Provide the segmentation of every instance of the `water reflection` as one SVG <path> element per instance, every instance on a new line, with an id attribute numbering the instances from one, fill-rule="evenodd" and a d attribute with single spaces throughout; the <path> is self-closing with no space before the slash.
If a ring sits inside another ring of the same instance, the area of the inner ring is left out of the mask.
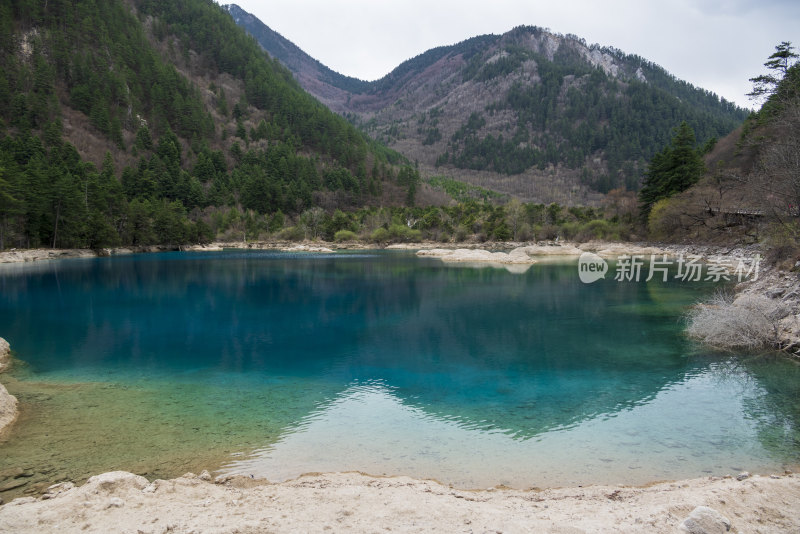
<path id="1" fill-rule="evenodd" d="M 305 472 L 358 471 L 374 474 L 403 475 L 434 479 L 463 488 L 490 487 L 499 484 L 520 487 L 617 482 L 640 484 L 659 479 L 731 473 L 747 465 L 753 468 L 764 467 L 753 463 L 753 457 L 767 457 L 755 439 L 756 429 L 742 418 L 744 404 L 761 393 L 740 380 L 720 383 L 712 370 L 662 390 L 650 402 L 539 435 L 534 439 L 523 439 L 504 428 L 489 429 L 462 419 L 431 414 L 414 402 L 402 399 L 397 390 L 381 382 L 355 383 L 334 398 L 326 401 L 289 430 L 280 439 L 242 459 L 235 460 L 221 470 L 226 473 L 251 475 L 277 481 L 294 478 Z M 718 394 L 727 395 L 731 402 L 719 403 Z"/>

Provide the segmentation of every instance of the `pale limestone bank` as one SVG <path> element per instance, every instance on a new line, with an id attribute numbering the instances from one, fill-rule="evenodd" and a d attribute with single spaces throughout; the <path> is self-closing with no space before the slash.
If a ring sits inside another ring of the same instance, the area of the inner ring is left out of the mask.
<path id="1" fill-rule="evenodd" d="M 10 395 L 4 386 L 0 383 L 0 437 L 6 432 L 16 419 L 18 414 L 17 405 L 17 400 L 14 396 Z M 4 339 L 0 337 L 0 373 L 4 372 L 9 367 L 11 358 L 9 343 Z"/>
<path id="2" fill-rule="evenodd" d="M 640 487 L 604 486 L 524 491 L 504 489 L 461 491 L 433 482 L 402 477 L 378 478 L 354 473 L 303 476 L 296 480 L 276 484 L 245 478 L 218 478 L 216 485 L 207 473 L 151 482 L 142 477 L 124 472 L 111 472 L 90 478 L 81 488 L 68 482 L 52 486 L 42 498 L 24 497 L 0 507 L 0 530 L 20 534 L 46 532 L 73 533 L 121 532 L 125 533 L 346 532 L 433 532 L 642 533 L 698 532 L 701 526 L 704 532 L 739 532 L 782 533 L 799 531 L 800 479 L 792 475 L 768 477 L 698 479 Z"/>
<path id="3" fill-rule="evenodd" d="M 304 244 L 294 244 L 296 245 L 282 247 L 280 250 L 286 252 L 308 252 L 327 253 L 331 253 L 335 251 L 327 246 Z"/>
<path id="4" fill-rule="evenodd" d="M 551 242 L 519 246 L 508 252 L 497 252 L 476 248 L 421 248 L 416 255 L 423 257 L 435 257 L 447 262 L 481 263 L 498 264 L 532 264 L 545 259 L 568 258 L 574 259 L 586 252 L 592 252 L 602 257 L 616 257 L 626 255 L 673 255 L 673 252 L 663 248 L 652 246 L 598 242 L 584 243 L 585 244 L 564 242 L 558 243 Z"/>
<path id="5" fill-rule="evenodd" d="M 527 254 L 525 248 L 517 248 L 508 253 L 502 252 L 493 252 L 481 249 L 445 249 L 437 248 L 435 249 L 427 249 L 418 251 L 416 256 L 440 258 L 443 262 L 479 263 L 510 264 L 531 264 L 536 262 L 536 259 Z"/>
<path id="6" fill-rule="evenodd" d="M 137 253 L 146 253 L 172 251 L 181 250 L 176 246 L 158 245 L 148 246 L 105 248 L 95 250 L 91 249 L 11 249 L 0 252 L 0 264 L 7 263 L 23 263 L 47 260 L 51 260 L 75 258 L 89 258 L 125 255 Z"/>
<path id="7" fill-rule="evenodd" d="M 10 345 L 4 338 L 0 337 L 0 373 L 5 371 L 9 367 L 10 363 L 11 356 Z"/>
<path id="8" fill-rule="evenodd" d="M 91 250 L 81 249 L 22 249 L 18 250 L 9 250 L 0 252 L 0 263 L 17 263 L 56 259 L 73 258 L 87 258 L 96 257 L 97 253 Z"/>
<path id="9" fill-rule="evenodd" d="M 208 244 L 199 244 L 186 246 L 181 249 L 185 251 L 198 252 L 218 252 L 223 250 L 224 248 L 223 244 L 219 243 L 212 243 Z"/>

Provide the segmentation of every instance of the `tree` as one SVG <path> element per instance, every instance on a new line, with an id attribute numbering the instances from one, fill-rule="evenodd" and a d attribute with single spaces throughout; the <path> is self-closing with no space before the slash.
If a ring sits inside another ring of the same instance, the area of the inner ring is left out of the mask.
<path id="1" fill-rule="evenodd" d="M 783 79 L 795 61 L 800 56 L 794 52 L 794 48 L 789 41 L 784 41 L 775 47 L 776 51 L 772 54 L 764 64 L 773 73 L 761 75 L 749 79 L 754 83 L 754 89 L 746 95 L 756 101 L 769 97 L 775 93 L 781 80 Z"/>
<path id="2" fill-rule="evenodd" d="M 639 194 L 642 216 L 647 217 L 654 203 L 663 198 L 667 198 L 685 190 L 698 181 L 705 171 L 705 167 L 699 152 L 696 147 L 694 131 L 685 121 L 676 130 L 669 144 L 660 152 L 654 155 L 649 164 L 642 187 Z"/>
<path id="3" fill-rule="evenodd" d="M 417 187 L 420 182 L 420 176 L 418 170 L 408 165 L 402 167 L 398 173 L 397 180 L 398 184 L 407 188 L 406 201 L 406 206 L 414 206 L 416 198 Z"/>
<path id="4" fill-rule="evenodd" d="M 303 212 L 300 217 L 300 225 L 306 230 L 306 238 L 317 239 L 322 226 L 325 213 L 323 209 L 319 207 L 314 207 Z"/>
<path id="5" fill-rule="evenodd" d="M 5 246 L 5 237 L 7 230 L 8 220 L 9 216 L 14 216 L 23 213 L 23 204 L 19 196 L 19 191 L 15 183 L 3 177 L 6 173 L 4 169 L 0 166 L 0 251 L 4 250 Z"/>
<path id="6" fill-rule="evenodd" d="M 519 236 L 519 232 L 523 223 L 525 209 L 521 202 L 517 198 L 513 198 L 507 205 L 507 219 L 513 240 L 517 241 Z"/>

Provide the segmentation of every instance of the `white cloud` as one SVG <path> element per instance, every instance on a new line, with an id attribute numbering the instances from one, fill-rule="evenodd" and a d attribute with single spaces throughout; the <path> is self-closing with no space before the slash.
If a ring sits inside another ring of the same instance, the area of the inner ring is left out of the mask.
<path id="1" fill-rule="evenodd" d="M 327 66 L 343 74 L 369 80 L 380 78 L 402 62 L 433 47 L 451 44 L 481 34 L 492 33 L 501 34 L 520 24 L 547 27 L 556 32 L 576 34 L 589 42 L 615 47 L 657 63 L 679 78 L 714 92 L 743 106 L 751 105 L 745 95 L 750 89 L 749 78 L 763 72 L 762 64 L 780 41 L 789 40 L 800 46 L 800 2 L 775 0 L 725 2 L 721 0 L 677 0 L 657 3 L 638 0 L 563 0 L 559 2 L 535 0 L 458 1 L 412 0 L 347 0 L 334 2 L 319 0 L 238 0 L 239 5 Z"/>

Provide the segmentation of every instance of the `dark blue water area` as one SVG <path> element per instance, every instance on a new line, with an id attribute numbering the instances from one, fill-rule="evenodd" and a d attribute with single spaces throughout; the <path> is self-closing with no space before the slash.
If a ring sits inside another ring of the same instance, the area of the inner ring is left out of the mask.
<path id="1" fill-rule="evenodd" d="M 673 281 L 581 283 L 575 263 L 540 263 L 519 274 L 501 268 L 456 266 L 398 251 L 367 251 L 324 254 L 241 251 L 215 253 L 170 253 L 62 261 L 0 268 L 0 331 L 26 365 L 21 380 L 68 382 L 102 381 L 143 386 L 149 382 L 203 384 L 238 392 L 239 404 L 266 388 L 314 387 L 321 395 L 311 405 L 299 403 L 280 439 L 265 443 L 265 475 L 275 474 L 274 462 L 294 466 L 281 477 L 312 470 L 356 469 L 382 471 L 378 457 L 392 457 L 389 451 L 417 446 L 403 443 L 400 436 L 421 432 L 415 444 L 434 433 L 453 437 L 436 450 L 441 461 L 408 467 L 386 460 L 390 473 L 448 477 L 466 485 L 492 482 L 487 472 L 458 478 L 470 455 L 452 442 L 473 441 L 474 448 L 487 447 L 481 458 L 503 454 L 519 463 L 576 444 L 574 455 L 612 456 L 611 452 L 596 449 L 598 441 L 633 458 L 644 458 L 677 435 L 682 447 L 704 431 L 715 433 L 716 451 L 689 449 L 682 476 L 741 465 L 776 466 L 798 460 L 797 366 L 777 358 L 710 353 L 683 337 L 682 315 L 690 304 L 715 290 L 714 285 Z M 395 424 L 374 432 L 392 437 L 368 460 L 349 450 L 348 440 L 382 440 L 370 434 L 385 419 Z M 336 448 L 347 462 L 311 463 L 318 448 Z M 652 476 L 669 473 L 670 461 L 651 459 L 659 468 Z M 531 451 L 524 441 L 546 441 L 546 449 Z M 638 436 L 618 444 L 615 437 L 628 432 Z M 716 454 L 733 456 L 728 462 L 711 459 Z M 327 441 L 341 429 L 340 441 Z M 313 432 L 324 421 L 325 433 Z"/>

